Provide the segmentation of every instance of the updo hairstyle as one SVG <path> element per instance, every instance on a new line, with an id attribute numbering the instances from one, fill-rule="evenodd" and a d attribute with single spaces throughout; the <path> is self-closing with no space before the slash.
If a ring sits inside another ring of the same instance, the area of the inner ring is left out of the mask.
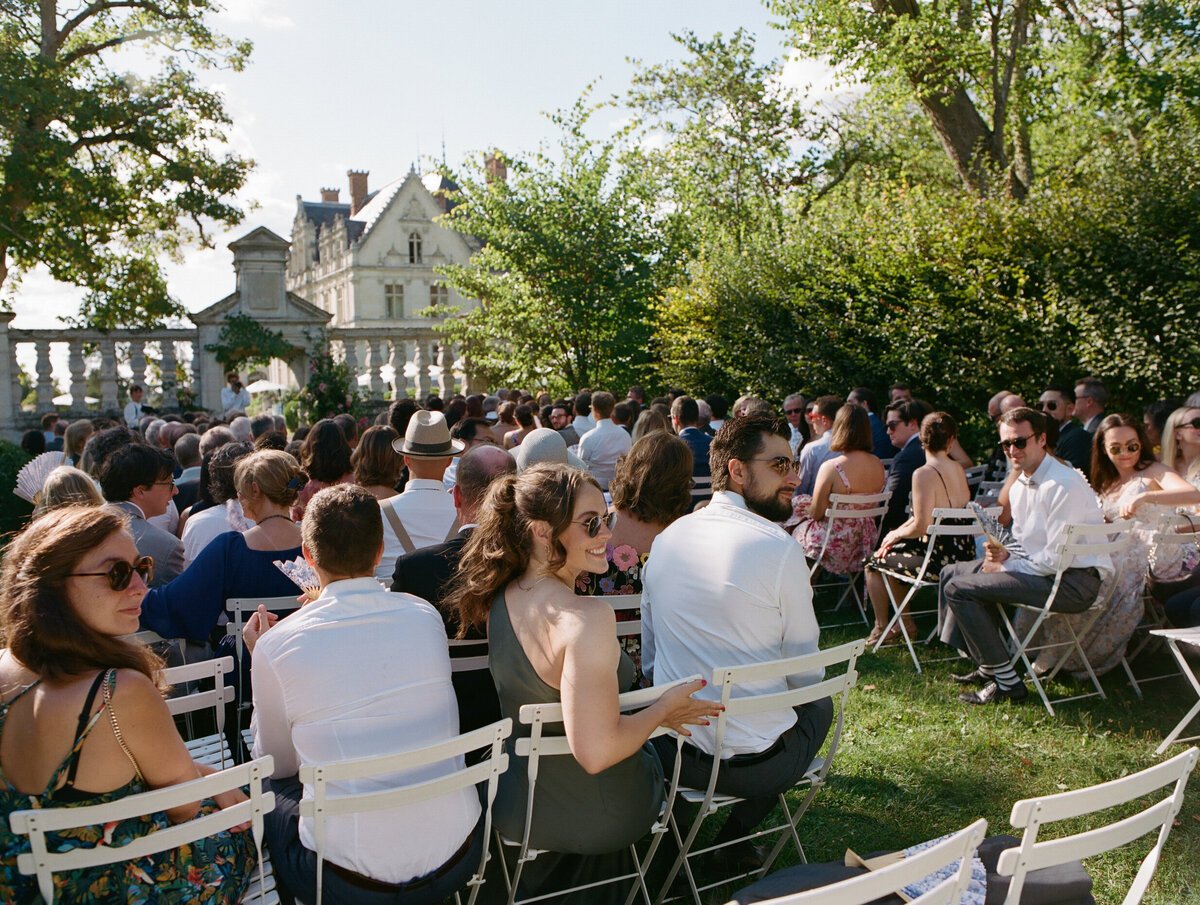
<path id="1" fill-rule="evenodd" d="M 308 481 L 308 477 L 301 469 L 295 458 L 287 453 L 275 450 L 260 450 L 240 458 L 235 465 L 234 480 L 237 491 L 244 496 L 248 496 L 253 484 L 257 484 L 259 491 L 271 502 L 280 506 L 290 507 L 297 500 L 300 491 Z"/>

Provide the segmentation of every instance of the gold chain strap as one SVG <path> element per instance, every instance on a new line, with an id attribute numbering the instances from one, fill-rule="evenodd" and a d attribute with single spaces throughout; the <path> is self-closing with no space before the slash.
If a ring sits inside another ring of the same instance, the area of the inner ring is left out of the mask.
<path id="1" fill-rule="evenodd" d="M 124 740 L 111 705 L 111 687 L 115 682 L 116 669 L 110 669 L 106 675 L 103 684 L 103 699 L 108 713 L 111 726 L 115 737 L 120 747 L 135 769 L 136 780 L 143 781 L 143 777 L 136 760 Z"/>

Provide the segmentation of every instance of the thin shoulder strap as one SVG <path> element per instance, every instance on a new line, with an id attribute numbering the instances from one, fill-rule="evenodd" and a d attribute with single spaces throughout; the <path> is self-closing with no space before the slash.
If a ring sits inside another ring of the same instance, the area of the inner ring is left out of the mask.
<path id="1" fill-rule="evenodd" d="M 106 676 L 106 671 L 100 671 L 91 685 L 78 719 L 71 753 L 68 758 L 69 762 L 67 777 L 65 785 L 73 788 L 79 761 L 79 753 L 82 741 L 99 716 L 99 712 L 93 715 L 91 711 L 97 695 Z"/>
<path id="2" fill-rule="evenodd" d="M 848 493 L 850 489 L 850 483 L 840 462 L 834 462 L 834 469 Z"/>
<path id="3" fill-rule="evenodd" d="M 143 776 L 136 760 L 124 740 L 112 706 L 112 692 L 115 687 L 116 669 L 110 669 L 106 675 L 106 680 L 103 685 L 104 700 L 113 733 L 120 747 L 132 765 L 135 771 L 135 777 L 139 782 L 143 782 Z"/>
<path id="4" fill-rule="evenodd" d="M 953 499 L 949 491 L 943 476 L 941 474 L 939 469 L 931 465 L 935 473 L 938 477 L 943 486 L 943 488 L 946 494 L 947 502 L 951 505 L 953 505 Z"/>
<path id="5" fill-rule="evenodd" d="M 393 500 L 385 500 L 382 508 L 385 515 L 405 552 L 406 553 L 412 553 L 416 548 L 394 508 L 394 504 Z"/>

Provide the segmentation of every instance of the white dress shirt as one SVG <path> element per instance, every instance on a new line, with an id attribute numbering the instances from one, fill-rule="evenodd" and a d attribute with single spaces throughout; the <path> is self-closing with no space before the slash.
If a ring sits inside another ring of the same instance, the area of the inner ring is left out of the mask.
<path id="1" fill-rule="evenodd" d="M 1013 535 L 1027 553 L 1028 558 L 1011 556 L 1002 563 L 1006 571 L 1049 576 L 1055 573 L 1060 558 L 1057 549 L 1067 526 L 1071 524 L 1102 524 L 1104 520 L 1096 495 L 1082 475 L 1072 467 L 1047 454 L 1032 476 L 1019 475 L 1009 490 Z M 1070 568 L 1097 568 L 1103 580 L 1113 572 L 1111 558 L 1106 554 L 1077 557 Z"/>
<path id="2" fill-rule="evenodd" d="M 254 758 L 270 753 L 275 759 L 275 778 L 294 776 L 301 765 L 337 762 L 401 752 L 434 744 L 457 736 L 459 723 L 443 620 L 431 605 L 412 595 L 383 592 L 374 578 L 364 577 L 330 583 L 319 598 L 263 633 L 252 654 Z M 402 883 L 436 870 L 460 848 L 479 819 L 480 805 L 474 787 L 403 807 L 327 818 L 324 857 L 336 864 L 386 883 Z M 350 794 L 435 779 L 464 767 L 460 757 L 386 777 L 329 784 L 331 794 Z M 302 844 L 315 851 L 312 820 L 301 817 L 298 828 Z M 312 789 L 305 785 L 302 799 L 311 801 Z"/>
<path id="3" fill-rule="evenodd" d="M 642 667 L 657 686 L 698 674 L 710 680 L 714 668 L 755 663 L 813 653 L 818 650 L 819 630 L 813 609 L 810 573 L 801 546 L 776 524 L 748 510 L 740 493 L 714 492 L 710 505 L 675 521 L 656 538 L 643 573 L 642 624 Z M 762 752 L 796 723 L 793 709 L 749 715 L 727 721 L 724 756 Z M 787 677 L 739 685 L 736 695 L 778 692 L 822 681 L 823 669 Z M 690 725 L 690 742 L 711 755 L 715 750 L 715 727 Z M 700 697 L 719 698 L 719 690 L 709 686 L 696 694 Z"/>
<path id="4" fill-rule="evenodd" d="M 457 468 L 462 456 L 455 456 L 451 461 L 444 472 L 442 481 L 443 489 L 448 492 L 452 491 L 456 483 L 456 476 Z"/>
<path id="5" fill-rule="evenodd" d="M 839 454 L 831 450 L 832 431 L 826 431 L 823 435 L 804 446 L 800 454 L 799 484 L 796 489 L 796 494 L 803 494 L 812 495 L 815 488 L 815 481 L 821 465 L 829 459 Z"/>
<path id="6" fill-rule="evenodd" d="M 384 552 L 376 572 L 376 577 L 389 583 L 394 571 L 397 558 L 406 552 L 394 530 L 384 508 L 389 506 L 393 507 L 416 549 L 443 543 L 447 540 L 450 529 L 457 516 L 452 495 L 446 492 L 441 480 L 409 478 L 401 494 L 379 501 L 383 518 Z"/>
<path id="7" fill-rule="evenodd" d="M 221 391 L 221 402 L 223 412 L 228 412 L 232 410 L 237 410 L 245 413 L 251 403 L 251 398 L 249 393 L 244 387 L 240 390 L 236 392 L 229 386 L 224 386 Z"/>
<path id="8" fill-rule="evenodd" d="M 631 435 L 609 419 L 601 419 L 592 430 L 580 436 L 577 455 L 583 460 L 592 476 L 598 481 L 602 488 L 606 490 L 614 476 L 617 458 L 629 452 L 632 444 Z"/>
<path id="9" fill-rule="evenodd" d="M 133 428 L 137 427 L 143 414 L 142 405 L 140 402 L 136 402 L 130 401 L 124 408 L 123 416 L 126 426 Z"/>
<path id="10" fill-rule="evenodd" d="M 800 430 L 794 425 L 789 424 L 791 435 L 790 433 L 789 444 L 791 447 L 794 458 L 804 443 L 804 437 Z"/>
<path id="11" fill-rule="evenodd" d="M 586 433 L 596 427 L 596 422 L 593 416 L 589 415 L 575 415 L 572 424 L 575 429 L 578 436 L 581 437 Z"/>

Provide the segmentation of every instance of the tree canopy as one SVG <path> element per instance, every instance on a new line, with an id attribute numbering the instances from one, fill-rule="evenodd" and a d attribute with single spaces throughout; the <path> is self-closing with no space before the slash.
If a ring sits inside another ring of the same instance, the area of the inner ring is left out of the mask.
<path id="1" fill-rule="evenodd" d="M 233 200 L 253 163 L 224 149 L 225 128 L 231 123 L 219 95 L 201 86 L 195 70 L 211 67 L 243 68 L 251 49 L 248 42 L 231 40 L 213 30 L 207 20 L 218 7 L 214 0 L 98 0 L 85 4 L 59 4 L 51 0 L 13 0 L 0 5 L 0 285 L 41 263 L 55 279 L 89 289 L 79 317 L 95 326 L 154 325 L 183 310 L 168 293 L 160 262 L 162 256 L 176 256 L 189 241 L 209 242 L 210 224 L 233 225 L 243 216 Z M 132 46 L 144 48 L 159 70 L 147 76 L 119 69 L 119 52 Z"/>

